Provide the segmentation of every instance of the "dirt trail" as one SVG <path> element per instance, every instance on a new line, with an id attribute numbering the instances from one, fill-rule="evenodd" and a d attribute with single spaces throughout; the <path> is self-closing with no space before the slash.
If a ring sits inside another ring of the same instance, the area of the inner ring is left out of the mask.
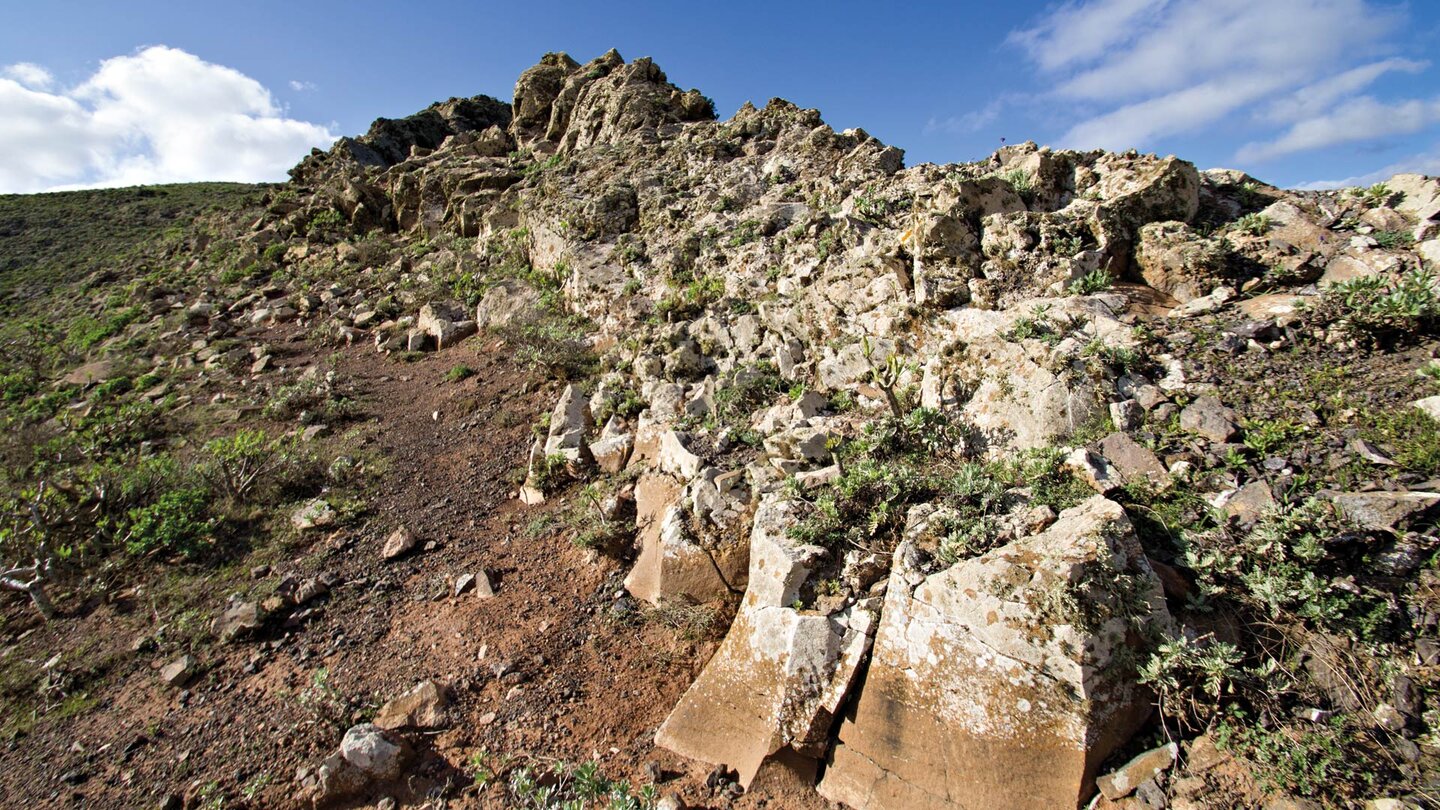
<path id="1" fill-rule="evenodd" d="M 255 641 L 195 650 L 206 671 L 185 693 L 163 686 L 155 670 L 173 658 L 172 652 L 131 652 L 130 640 L 156 630 L 144 590 L 48 627 L 36 626 L 4 652 L 40 664 L 58 652 L 62 661 L 105 660 L 108 668 L 70 722 L 57 721 L 54 710 L 0 753 L 0 792 L 17 806 L 149 807 L 167 794 L 226 799 L 225 807 L 296 807 L 295 769 L 317 764 L 337 743 L 345 727 L 427 677 L 453 685 L 452 724 L 444 731 L 410 735 L 421 755 L 404 782 L 341 806 L 367 807 L 386 794 L 411 807 L 445 795 L 449 807 L 508 807 L 501 787 L 473 788 L 473 758 L 489 763 L 597 759 L 607 777 L 646 782 L 646 764 L 656 762 L 665 776 L 660 790 L 679 793 L 694 806 L 730 806 L 703 785 L 708 768 L 656 751 L 652 734 L 715 648 L 715 633 L 696 640 L 620 597 L 623 564 L 574 547 L 562 525 L 537 531 L 537 517 L 564 512 L 564 496 L 534 509 L 511 497 L 528 450 L 531 423 L 554 402 L 560 388 L 513 367 L 497 342 L 478 337 L 456 348 L 402 364 L 356 346 L 334 355 L 338 376 L 356 391 L 364 412 L 360 429 L 389 465 L 357 523 L 297 551 L 267 576 L 333 574 L 342 581 L 298 627 L 271 630 Z M 384 537 L 402 524 L 435 547 L 387 564 L 379 556 Z M 755 807 L 819 807 L 813 792 L 779 789 L 779 796 L 760 788 L 734 804 Z M 321 356 L 294 334 L 271 338 L 286 366 L 317 362 Z M 452 596 L 455 578 L 484 569 L 496 583 L 496 597 Z M 6 601 L 6 628 L 36 625 L 16 602 Z M 458 363 L 477 372 L 459 384 L 442 379 Z M 224 607 L 227 592 L 209 597 L 213 612 L 194 618 L 207 623 Z"/>

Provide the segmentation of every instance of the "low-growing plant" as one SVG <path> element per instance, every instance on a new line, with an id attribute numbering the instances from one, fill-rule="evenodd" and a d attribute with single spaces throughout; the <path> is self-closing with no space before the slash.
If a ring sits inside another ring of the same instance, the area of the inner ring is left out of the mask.
<path id="1" fill-rule="evenodd" d="M 1272 224 L 1268 216 L 1261 213 L 1250 213 L 1241 217 L 1234 222 L 1233 228 L 1242 233 L 1252 236 L 1262 236 L 1270 230 Z"/>
<path id="2" fill-rule="evenodd" d="M 1386 769 L 1378 754 L 1351 725 L 1344 716 L 1338 714 L 1325 723 L 1310 725 L 1304 728 L 1268 728 L 1239 709 L 1232 709 L 1216 727 L 1216 743 L 1221 750 L 1241 755 L 1250 765 L 1252 774 L 1263 791 L 1268 794 L 1281 793 L 1303 798 L 1322 799 L 1329 804 L 1363 796 L 1375 784 L 1378 774 Z"/>
<path id="3" fill-rule="evenodd" d="M 1072 282 L 1066 290 L 1072 295 L 1091 295 L 1109 289 L 1114 283 L 1115 279 L 1105 269 L 1097 269 Z"/>
<path id="4" fill-rule="evenodd" d="M 215 524 L 209 513 L 210 494 L 205 488 L 192 487 L 165 492 L 151 504 L 133 509 L 127 514 L 128 530 L 125 541 L 126 551 L 136 555 L 161 554 L 175 554 L 187 558 L 197 558 L 209 551 L 213 544 L 213 531 Z"/>
<path id="5" fill-rule="evenodd" d="M 1274 419 L 1254 418 L 1245 420 L 1244 425 L 1245 430 L 1244 445 L 1263 455 L 1267 455 L 1290 446 L 1307 432 L 1304 425 L 1285 417 L 1272 418 Z"/>
<path id="6" fill-rule="evenodd" d="M 598 360 L 585 337 L 585 321 L 575 316 L 562 316 L 547 314 L 528 320 L 512 322 L 497 330 L 512 348 L 516 361 L 531 370 L 542 371 L 560 379 L 578 379 L 590 376 L 598 370 Z"/>
<path id="7" fill-rule="evenodd" d="M 443 376 L 443 381 L 451 383 L 456 383 L 461 382 L 472 377 L 476 374 L 475 370 L 467 365 L 461 364 L 457 364 L 449 369 Z"/>
<path id="8" fill-rule="evenodd" d="M 1440 323 L 1440 293 L 1436 289 L 1440 282 L 1431 271 L 1411 269 L 1392 280 L 1382 275 L 1358 277 L 1326 287 L 1317 301 L 1307 309 L 1310 319 L 1317 324 L 1329 325 L 1349 337 L 1368 343 L 1387 345 L 1414 338 L 1433 331 Z"/>
<path id="9" fill-rule="evenodd" d="M 1403 249 L 1408 248 L 1414 244 L 1414 235 L 1408 231 L 1376 231 L 1370 235 L 1380 247 L 1386 249 Z"/>
<path id="10" fill-rule="evenodd" d="M 281 489 L 290 481 L 299 462 L 300 453 L 298 439 L 271 438 L 265 431 L 257 429 L 244 429 L 231 436 L 211 440 L 203 446 L 201 459 L 196 469 L 200 476 L 220 495 L 236 503 L 248 502 L 261 488 Z"/>
<path id="11" fill-rule="evenodd" d="M 1157 645 L 1139 671 L 1139 682 L 1156 690 L 1161 718 L 1177 722 L 1182 729 L 1191 730 L 1204 727 L 1220 708 L 1222 699 L 1232 691 L 1233 683 L 1243 676 L 1240 666 L 1244 656 L 1236 646 L 1210 638 L 1192 639 L 1182 636 Z"/>

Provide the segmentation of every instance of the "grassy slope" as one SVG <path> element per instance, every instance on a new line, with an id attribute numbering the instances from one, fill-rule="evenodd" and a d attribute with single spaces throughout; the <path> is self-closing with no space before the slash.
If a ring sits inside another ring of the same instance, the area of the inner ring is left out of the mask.
<path id="1" fill-rule="evenodd" d="M 171 185 L 24 195 L 0 195 L 0 313 L 9 314 L 62 285 L 103 269 L 125 277 L 129 262 L 140 255 L 145 247 L 166 239 L 179 240 L 185 236 L 185 227 L 200 215 L 218 210 L 235 210 L 254 205 L 267 186 L 230 183 L 195 183 Z"/>

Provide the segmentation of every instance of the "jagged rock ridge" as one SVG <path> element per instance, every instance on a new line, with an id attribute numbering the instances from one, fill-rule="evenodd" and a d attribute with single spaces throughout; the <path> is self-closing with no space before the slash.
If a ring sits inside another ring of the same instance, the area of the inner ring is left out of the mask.
<path id="1" fill-rule="evenodd" d="M 1116 498 L 1122 485 L 1179 486 L 1194 465 L 1160 458 L 1125 435 L 1127 424 L 1176 416 L 1178 405 L 1209 389 L 1186 382 L 1184 363 L 1166 353 L 1135 363 L 1145 318 L 1173 324 L 1215 312 L 1243 293 L 1258 338 L 1297 321 L 1297 302 L 1345 279 L 1391 277 L 1436 260 L 1437 186 L 1431 178 L 1397 177 L 1392 196 L 1372 205 L 1342 195 L 1287 193 L 1233 171 L 1202 172 L 1178 158 L 1010 146 L 975 164 L 903 166 L 902 153 L 859 130 L 832 131 L 816 112 L 776 99 L 718 122 L 708 98 L 676 88 L 649 59 L 626 63 L 613 51 L 585 64 L 551 53 L 519 77 L 512 108 L 485 97 L 448 102 L 306 159 L 293 173 L 298 195 L 275 203 L 250 238 L 256 250 L 301 240 L 320 253 L 335 252 L 316 215 L 335 210 L 354 229 L 423 238 L 451 235 L 474 241 L 415 262 L 399 258 L 387 276 L 494 277 L 477 301 L 427 301 L 416 317 L 366 317 L 360 308 L 330 307 L 343 340 L 372 339 L 381 352 L 447 347 L 482 328 L 529 322 L 554 303 L 593 325 L 584 341 L 604 355 L 605 372 L 564 392 L 533 452 L 524 499 L 541 502 L 558 476 L 627 471 L 639 482 L 614 497 L 632 501 L 640 547 L 626 586 L 653 603 L 740 600 L 727 638 L 656 735 L 660 746 L 734 770 L 746 786 L 768 765 L 813 776 L 827 762 L 820 793 L 855 808 L 1073 806 L 1093 794 L 1098 767 L 1150 716 L 1152 697 L 1136 680 L 1135 658 L 1183 635 L 1161 592 L 1161 581 Z M 1056 511 L 1018 481 L 997 495 L 982 520 L 935 495 L 906 509 L 875 542 L 847 547 L 804 542 L 795 530 L 832 484 L 850 474 L 836 449 L 886 414 L 904 420 L 901 398 L 966 429 L 939 438 L 932 452 L 962 466 L 1055 451 L 1094 496 Z M 735 394 L 769 374 L 805 390 L 791 399 L 772 396 L 734 413 Z M 953 553 L 957 528 L 977 534 L 980 554 Z M 1108 422 L 1106 442 L 1086 448 L 1074 435 Z M 1239 424 L 1225 415 L 1216 447 L 1239 437 Z M 1381 244 L 1372 234 L 1405 234 L 1406 247 Z"/>

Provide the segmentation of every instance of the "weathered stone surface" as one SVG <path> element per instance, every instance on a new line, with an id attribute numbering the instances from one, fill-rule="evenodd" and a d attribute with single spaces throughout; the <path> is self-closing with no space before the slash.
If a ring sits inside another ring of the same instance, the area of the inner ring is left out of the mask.
<path id="1" fill-rule="evenodd" d="M 381 555 L 383 560 L 391 560 L 396 559 L 412 551 L 419 544 L 419 537 L 408 527 L 400 527 L 393 531 L 387 538 L 382 549 Z"/>
<path id="2" fill-rule="evenodd" d="M 1218 398 L 1207 396 L 1201 397 L 1180 412 L 1180 425 L 1182 429 L 1193 432 L 1213 442 L 1220 443 L 1228 442 L 1240 435 L 1238 417 L 1233 410 L 1223 405 Z"/>
<path id="3" fill-rule="evenodd" d="M 1108 799 L 1115 800 L 1130 795 L 1142 784 L 1174 765 L 1178 755 L 1178 744 L 1173 742 L 1138 755 L 1115 771 L 1097 779 L 1097 786 L 1101 794 Z"/>
<path id="4" fill-rule="evenodd" d="M 1160 484 L 1168 478 L 1168 473 L 1153 451 L 1137 442 L 1125 433 L 1115 432 L 1104 438 L 1099 444 L 1098 448 L 1100 452 L 1115 468 L 1126 483 L 1138 481 L 1147 481 L 1152 484 Z"/>
<path id="5" fill-rule="evenodd" d="M 600 470 L 607 473 L 616 474 L 624 469 L 634 447 L 634 438 L 632 434 L 626 433 L 600 438 L 589 445 L 590 452 Z"/>
<path id="6" fill-rule="evenodd" d="M 684 485 L 672 476 L 662 473 L 651 473 L 641 477 L 636 486 L 635 495 L 640 553 L 625 580 L 626 589 L 635 597 L 656 604 L 671 601 L 701 603 L 723 598 L 744 586 L 744 574 L 748 560 L 746 544 L 734 540 L 718 545 L 703 545 L 688 527 L 684 498 Z"/>
<path id="7" fill-rule="evenodd" d="M 1277 503 L 1268 484 L 1263 481 L 1255 481 L 1245 485 L 1231 495 L 1225 502 L 1223 507 L 1227 516 L 1235 518 L 1243 525 L 1250 525 L 1255 523 L 1269 510 L 1274 508 Z"/>
<path id="8" fill-rule="evenodd" d="M 236 601 L 229 605 L 225 611 L 214 620 L 212 627 L 214 633 L 221 641 L 228 642 L 237 640 L 252 634 L 262 626 L 263 618 L 257 603 L 249 601 Z"/>
<path id="9" fill-rule="evenodd" d="M 477 329 L 502 329 L 513 324 L 522 324 L 533 320 L 539 315 L 541 308 L 539 293 L 532 286 L 517 280 L 503 280 L 487 291 L 477 306 L 474 319 Z"/>
<path id="10" fill-rule="evenodd" d="M 698 474 L 702 463 L 700 458 L 686 447 L 684 435 L 672 430 L 666 430 L 659 435 L 657 462 L 660 469 L 684 480 L 689 480 Z"/>
<path id="11" fill-rule="evenodd" d="M 347 730 L 337 751 L 330 755 L 318 768 L 313 796 L 318 805 L 359 793 L 369 786 L 398 779 L 410 758 L 410 749 L 404 743 L 373 724 L 361 724 Z"/>
<path id="12" fill-rule="evenodd" d="M 658 731 L 655 743 L 682 755 L 736 769 L 741 785 L 748 785 L 765 762 L 773 760 L 813 760 L 823 755 L 828 729 L 870 644 L 874 606 L 864 601 L 829 616 L 790 607 L 823 549 L 796 545 L 784 532 L 794 522 L 791 505 L 772 494 L 761 501 L 752 530 L 749 583 L 739 612 L 722 645 Z"/>
<path id="13" fill-rule="evenodd" d="M 199 663 L 192 655 L 186 654 L 171 662 L 161 669 L 160 676 L 163 682 L 170 686 L 178 688 L 184 686 L 192 680 L 199 672 Z"/>
<path id="14" fill-rule="evenodd" d="M 904 543 L 896 553 L 875 646 L 853 719 L 843 721 L 831 766 L 819 787 L 822 795 L 855 808 L 1072 808 L 1092 791 L 1097 766 L 1140 725 L 1150 711 L 1149 696 L 1136 686 L 1120 652 L 1135 641 L 1135 629 L 1145 626 L 1163 634 L 1172 630 L 1159 582 L 1146 561 L 1122 507 L 1098 496 L 1066 512 L 1046 531 L 928 576 L 911 564 L 912 554 Z"/>
<path id="15" fill-rule="evenodd" d="M 1440 396 L 1432 396 L 1415 401 L 1411 404 L 1435 420 L 1440 421 Z"/>
<path id="16" fill-rule="evenodd" d="M 1433 516 L 1440 501 L 1440 493 L 1412 491 L 1406 492 L 1378 492 L 1321 492 L 1333 500 L 1343 516 L 1368 529 L 1393 532 L 1426 520 Z"/>
<path id="17" fill-rule="evenodd" d="M 1118 472 L 1105 457 L 1096 454 L 1083 447 L 1074 450 L 1063 460 L 1063 466 L 1098 493 L 1105 494 L 1112 492 L 1123 485 L 1123 481 Z"/>
<path id="18" fill-rule="evenodd" d="M 561 455 L 571 462 L 588 458 L 588 448 L 584 439 L 594 426 L 588 399 L 577 385 L 571 384 L 564 389 L 551 415 L 549 429 L 544 448 L 544 456 Z"/>
<path id="19" fill-rule="evenodd" d="M 408 692 L 383 704 L 372 723 L 379 728 L 388 730 L 406 727 L 429 729 L 444 727 L 448 721 L 446 710 L 450 702 L 447 688 L 433 681 L 427 680 L 418 684 Z"/>
<path id="20" fill-rule="evenodd" d="M 1140 229 L 1135 261 L 1144 282 L 1184 303 L 1207 294 L 1219 283 L 1219 274 L 1224 266 L 1225 256 L 1218 240 L 1201 237 L 1183 222 L 1163 222 L 1145 225 Z"/>

